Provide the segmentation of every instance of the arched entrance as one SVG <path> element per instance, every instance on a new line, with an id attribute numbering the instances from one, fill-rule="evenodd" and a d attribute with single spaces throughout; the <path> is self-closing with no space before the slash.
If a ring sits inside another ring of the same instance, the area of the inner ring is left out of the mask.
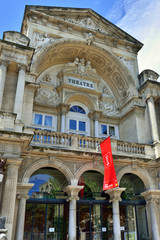
<path id="1" fill-rule="evenodd" d="M 112 206 L 110 202 L 109 204 L 109 195 L 103 192 L 102 188 L 103 184 L 103 176 L 101 173 L 91 170 L 93 171 L 87 171 L 83 173 L 79 179 L 79 180 L 78 184 L 85 187 L 81 190 L 79 194 L 80 199 L 77 203 L 77 239 L 80 240 L 93 240 L 98 239 L 96 240 L 106 239 L 106 240 L 113 236 L 113 225 L 112 210 Z"/>
<path id="2" fill-rule="evenodd" d="M 53 239 L 60 240 L 66 240 L 68 235 L 69 209 L 68 204 L 66 201 L 67 197 L 66 193 L 62 191 L 68 184 L 67 180 L 63 173 L 58 170 L 54 168 L 45 167 L 40 169 L 39 169 L 32 174 L 29 180 L 30 183 L 34 183 L 34 185 L 29 192 L 29 198 L 26 205 L 26 214 L 24 232 L 24 240 L 49 240 Z"/>
<path id="3" fill-rule="evenodd" d="M 121 194 L 122 201 L 120 203 L 120 215 L 121 235 L 121 239 L 124 240 L 143 240 L 148 239 L 149 235 L 148 234 L 147 217 L 146 212 L 146 204 L 144 199 L 141 195 L 141 193 L 145 191 L 145 186 L 143 182 L 137 175 L 130 173 L 125 173 L 121 179 L 120 183 L 120 187 L 123 187 L 127 189 Z"/>

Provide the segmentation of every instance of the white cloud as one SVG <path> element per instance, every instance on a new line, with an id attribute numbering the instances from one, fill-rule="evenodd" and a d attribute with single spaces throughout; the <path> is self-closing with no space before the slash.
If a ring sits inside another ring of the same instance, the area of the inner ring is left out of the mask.
<path id="1" fill-rule="evenodd" d="M 111 17 L 111 21 L 116 14 L 119 15 L 123 12 L 124 14 L 115 24 L 128 33 L 140 41 L 144 44 L 143 48 L 140 51 L 138 55 L 139 67 L 140 72 L 145 69 L 151 69 L 155 71 L 160 74 L 160 17 L 160 0 L 122 0 L 120 6 L 118 0 L 114 3 L 116 4 L 111 11 L 111 15 L 106 17 Z"/>

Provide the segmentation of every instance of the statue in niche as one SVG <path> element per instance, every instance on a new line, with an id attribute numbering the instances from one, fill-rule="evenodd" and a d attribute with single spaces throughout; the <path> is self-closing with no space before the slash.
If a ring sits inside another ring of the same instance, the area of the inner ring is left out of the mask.
<path id="1" fill-rule="evenodd" d="M 99 108 L 103 110 L 103 115 L 106 116 L 119 116 L 119 112 L 116 107 L 116 105 L 114 101 L 112 102 L 104 101 L 104 100 L 99 103 Z"/>
<path id="2" fill-rule="evenodd" d="M 35 102 L 41 104 L 43 104 L 51 106 L 58 106 L 60 102 L 60 100 L 57 92 L 55 91 L 57 90 L 53 90 L 46 88 L 40 88 L 37 93 L 36 97 L 35 98 Z"/>

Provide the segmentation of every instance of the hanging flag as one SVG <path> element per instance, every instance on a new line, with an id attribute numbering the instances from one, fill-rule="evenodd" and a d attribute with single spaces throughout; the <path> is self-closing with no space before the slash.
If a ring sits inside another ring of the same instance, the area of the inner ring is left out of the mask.
<path id="1" fill-rule="evenodd" d="M 105 190 L 113 188 L 118 187 L 118 183 L 115 171 L 113 160 L 111 146 L 110 137 L 108 137 L 108 138 L 101 142 L 100 145 L 103 159 L 104 167 L 104 177 L 103 186 L 103 190 Z"/>

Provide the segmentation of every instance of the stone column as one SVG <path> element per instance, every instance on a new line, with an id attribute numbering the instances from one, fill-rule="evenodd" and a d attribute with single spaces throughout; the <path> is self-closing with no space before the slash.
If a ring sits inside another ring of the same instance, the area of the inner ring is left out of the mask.
<path id="1" fill-rule="evenodd" d="M 6 62 L 2 61 L 0 63 L 0 111 L 2 107 L 2 105 L 3 95 L 5 82 L 7 69 L 8 64 Z"/>
<path id="2" fill-rule="evenodd" d="M 15 100 L 14 107 L 14 113 L 17 113 L 17 120 L 21 120 L 22 116 L 23 100 L 24 96 L 25 80 L 26 72 L 25 74 L 26 70 L 26 66 L 20 65 L 19 68 L 18 78 L 17 85 Z"/>
<path id="3" fill-rule="evenodd" d="M 17 186 L 17 197 L 19 200 L 19 204 L 17 220 L 17 227 L 16 236 L 16 240 L 21 240 L 23 239 L 24 231 L 25 214 L 26 206 L 26 201 L 29 197 L 28 195 L 28 191 L 32 188 L 34 184 L 27 184 L 19 183 Z"/>
<path id="4" fill-rule="evenodd" d="M 120 222 L 119 207 L 119 201 L 121 201 L 121 200 L 120 196 L 123 191 L 125 191 L 125 188 L 113 188 L 115 189 L 110 189 L 106 191 L 105 192 L 110 195 L 110 202 L 112 202 L 113 219 L 113 232 L 114 240 L 120 240 L 121 238 Z"/>
<path id="5" fill-rule="evenodd" d="M 15 159 L 11 158 L 13 159 L 7 159 L 7 173 L 4 190 L 3 196 L 2 207 L 2 216 L 6 217 L 6 229 L 8 229 L 7 238 L 9 240 L 13 239 L 12 238 L 13 224 L 15 208 L 16 194 L 17 188 L 18 170 L 20 165 L 22 161 L 22 159 Z"/>
<path id="6" fill-rule="evenodd" d="M 147 100 L 148 109 L 149 111 L 149 115 L 151 130 L 152 138 L 153 142 L 155 142 L 159 141 L 158 128 L 157 122 L 156 115 L 155 107 L 153 98 L 151 97 L 150 96 Z"/>
<path id="7" fill-rule="evenodd" d="M 76 200 L 79 200 L 78 194 L 81 189 L 83 189 L 84 186 L 75 186 L 69 185 L 71 186 L 67 186 L 64 190 L 68 195 L 69 197 L 68 201 L 70 201 L 69 206 L 69 240 L 74 240 L 78 239 L 76 237 Z"/>
<path id="8" fill-rule="evenodd" d="M 148 190 L 140 194 L 145 198 L 147 204 L 148 204 L 150 212 L 151 223 L 152 235 L 152 240 L 159 240 L 160 238 L 160 230 L 158 218 L 158 204 L 160 197 L 160 190 L 156 189 L 158 190 Z"/>

